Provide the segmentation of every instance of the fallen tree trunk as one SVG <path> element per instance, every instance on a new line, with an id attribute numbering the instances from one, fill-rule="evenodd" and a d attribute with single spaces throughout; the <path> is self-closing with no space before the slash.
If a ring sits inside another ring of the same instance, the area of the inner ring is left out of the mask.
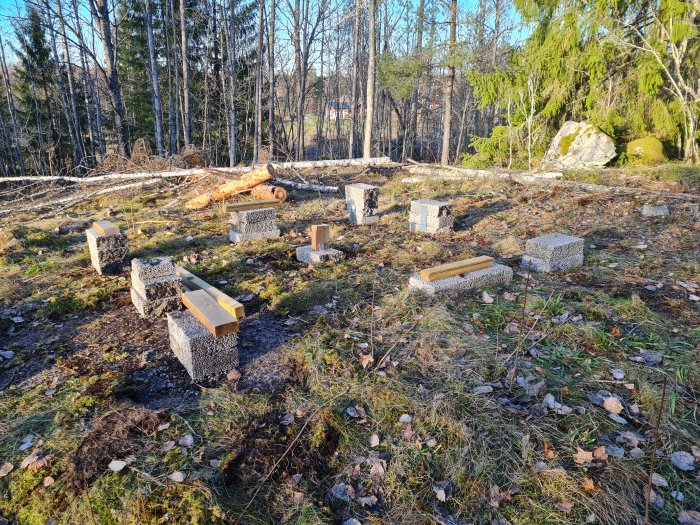
<path id="1" fill-rule="evenodd" d="M 213 202 L 224 200 L 233 195 L 240 192 L 251 189 L 263 182 L 269 180 L 273 177 L 275 170 L 269 163 L 268 165 L 256 168 L 248 173 L 243 174 L 239 180 L 235 180 L 216 187 L 211 191 L 194 198 L 185 203 L 185 208 L 193 210 L 204 208 Z"/>
<path id="2" fill-rule="evenodd" d="M 12 177 L 0 177 L 0 183 L 35 181 L 43 182 L 54 181 L 61 181 L 88 184 L 100 183 L 110 181 L 136 179 L 169 178 L 179 177 L 198 176 L 211 173 L 212 168 L 193 168 L 191 169 L 181 169 L 165 172 L 144 172 L 119 174 L 115 173 L 90 177 L 60 176 L 34 176 Z M 377 157 L 365 159 L 341 159 L 331 160 L 270 163 L 274 169 L 289 169 L 294 168 L 299 169 L 356 166 L 390 166 L 394 165 L 388 157 Z M 257 166 L 241 166 L 237 167 L 229 167 L 215 168 L 217 172 L 232 174 L 246 173 L 254 170 Z"/>
<path id="3" fill-rule="evenodd" d="M 339 188 L 335 186 L 327 186 L 309 183 L 301 183 L 293 181 L 286 179 L 279 178 L 275 178 L 273 182 L 283 185 L 303 190 L 316 191 L 323 193 L 334 193 L 339 191 Z"/>
<path id="4" fill-rule="evenodd" d="M 640 188 L 635 188 L 616 186 L 610 186 L 572 181 L 560 180 L 562 174 L 558 172 L 545 172 L 541 173 L 529 172 L 512 173 L 495 171 L 450 167 L 413 166 L 406 169 L 410 173 L 418 174 L 423 176 L 406 177 L 401 179 L 401 183 L 419 183 L 427 181 L 454 180 L 463 180 L 471 178 L 488 177 L 504 178 L 529 183 L 537 183 L 545 185 L 557 185 L 595 192 L 612 192 L 630 195 L 650 194 L 662 197 L 694 201 L 700 201 L 700 195 L 687 194 Z"/>
<path id="5" fill-rule="evenodd" d="M 285 189 L 280 187 L 267 184 L 261 184 L 251 189 L 251 196 L 257 199 L 275 199 L 280 202 L 284 202 L 288 199 L 288 194 Z"/>

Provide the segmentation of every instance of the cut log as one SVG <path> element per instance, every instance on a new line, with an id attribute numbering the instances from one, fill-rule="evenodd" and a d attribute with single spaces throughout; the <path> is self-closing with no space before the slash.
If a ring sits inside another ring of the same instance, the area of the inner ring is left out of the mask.
<path id="1" fill-rule="evenodd" d="M 185 204 L 186 209 L 201 209 L 216 201 L 221 201 L 235 194 L 252 188 L 272 178 L 276 170 L 269 163 L 268 165 L 256 168 L 253 170 L 242 175 L 240 179 L 218 186 L 209 192 L 201 195 L 192 199 Z"/>
<path id="2" fill-rule="evenodd" d="M 317 251 L 323 250 L 327 249 L 330 242 L 330 233 L 328 224 L 322 224 L 318 225 L 311 225 L 311 240 L 312 250 Z"/>
<path id="3" fill-rule="evenodd" d="M 114 235 L 118 235 L 120 232 L 119 228 L 111 222 L 106 220 L 102 220 L 100 221 L 95 221 L 92 226 L 93 230 L 94 230 L 99 234 L 105 236 Z"/>
<path id="4" fill-rule="evenodd" d="M 251 196 L 260 199 L 264 199 L 268 200 L 272 199 L 276 199 L 280 202 L 285 202 L 289 196 L 287 192 L 284 188 L 267 184 L 261 184 L 251 189 Z"/>
<path id="5" fill-rule="evenodd" d="M 223 308 L 233 316 L 238 319 L 243 319 L 245 316 L 244 306 L 239 302 L 233 299 L 208 283 L 188 271 L 180 266 L 176 266 L 176 271 L 178 275 L 182 280 L 185 287 L 191 290 L 202 290 L 209 294 Z"/>
<path id="6" fill-rule="evenodd" d="M 280 205 L 280 201 L 276 199 L 269 199 L 265 200 L 247 201 L 235 203 L 230 203 L 226 205 L 226 211 L 230 213 L 243 211 L 255 209 L 267 208 Z"/>
<path id="7" fill-rule="evenodd" d="M 238 332 L 239 326 L 237 319 L 224 309 L 208 294 L 203 290 L 197 290 L 182 293 L 182 299 L 183 303 L 187 308 L 207 329 L 210 333 L 216 337 L 220 337 Z"/>
<path id="8" fill-rule="evenodd" d="M 430 282 L 443 279 L 450 277 L 480 270 L 487 268 L 492 267 L 494 258 L 486 256 L 482 256 L 444 264 L 420 271 L 420 277 L 425 281 Z"/>

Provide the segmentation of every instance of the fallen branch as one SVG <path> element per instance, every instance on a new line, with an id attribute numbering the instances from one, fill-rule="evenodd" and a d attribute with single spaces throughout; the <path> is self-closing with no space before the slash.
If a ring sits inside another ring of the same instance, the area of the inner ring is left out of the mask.
<path id="1" fill-rule="evenodd" d="M 212 168 L 177 169 L 172 171 L 160 172 L 115 173 L 90 177 L 60 176 L 33 176 L 11 177 L 0 177 L 0 183 L 35 181 L 45 182 L 50 181 L 58 181 L 73 182 L 81 184 L 90 184 L 121 180 L 182 177 L 205 175 L 213 170 L 226 174 L 237 174 L 249 172 L 254 169 L 259 166 L 247 166 Z M 388 157 L 375 157 L 366 159 L 344 159 L 313 161 L 270 163 L 274 169 L 299 169 L 356 166 L 373 166 L 394 165 Z"/>
<path id="2" fill-rule="evenodd" d="M 594 192 L 612 192 L 630 195 L 652 194 L 660 197 L 680 199 L 694 201 L 700 201 L 700 195 L 688 194 L 641 188 L 632 188 L 617 186 L 610 186 L 572 181 L 560 180 L 563 174 L 559 172 L 521 172 L 513 173 L 498 171 L 451 167 L 437 167 L 426 165 L 408 167 L 407 172 L 423 176 L 406 177 L 401 179 L 401 183 L 421 183 L 426 181 L 463 180 L 473 178 L 503 178 L 528 183 L 537 183 L 546 185 L 563 186 Z"/>
<path id="3" fill-rule="evenodd" d="M 161 182 L 162 179 L 153 179 L 106 188 L 77 196 L 66 197 L 19 208 L 14 206 L 10 208 L 0 209 L 0 215 L 13 213 L 22 212 L 65 204 L 66 205 L 54 211 L 59 211 L 79 203 L 93 198 L 102 195 L 118 191 L 136 188 L 140 188 L 149 187 L 154 184 Z"/>
<path id="4" fill-rule="evenodd" d="M 300 183 L 292 181 L 287 179 L 276 178 L 272 181 L 278 184 L 295 188 L 303 190 L 316 191 L 324 193 L 334 193 L 339 191 L 339 188 L 335 186 L 327 186 L 309 183 Z"/>

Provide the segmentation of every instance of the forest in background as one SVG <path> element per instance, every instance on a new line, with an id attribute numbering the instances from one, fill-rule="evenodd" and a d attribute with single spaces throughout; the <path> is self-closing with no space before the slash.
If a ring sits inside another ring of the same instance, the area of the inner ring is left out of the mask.
<path id="1" fill-rule="evenodd" d="M 385 155 L 395 159 L 516 168 L 535 168 L 554 134 L 566 120 L 587 120 L 618 142 L 618 165 L 626 164 L 625 144 L 634 139 L 654 136 L 663 146 L 664 157 L 698 163 L 698 120 L 700 116 L 700 0 L 554 2 L 549 0 L 200 0 L 24 0 L 4 25 L 13 28 L 1 37 L 0 150 L 2 176 L 86 173 L 97 167 L 118 169 L 132 154 L 173 164 L 184 151 L 206 151 L 210 164 L 220 166 L 262 161 Z"/>

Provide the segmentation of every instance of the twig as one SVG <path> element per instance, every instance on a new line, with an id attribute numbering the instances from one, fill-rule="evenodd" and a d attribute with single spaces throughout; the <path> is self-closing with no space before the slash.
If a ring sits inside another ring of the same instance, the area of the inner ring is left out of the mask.
<path id="1" fill-rule="evenodd" d="M 518 340 L 516 348 L 514 365 L 509 380 L 509 391 L 511 391 L 517 375 L 518 362 L 521 353 L 523 338 L 523 327 L 525 323 L 525 318 L 527 302 L 527 297 L 529 289 L 531 276 L 530 270 L 528 270 L 525 283 L 525 286 L 522 303 L 521 313 L 519 329 Z"/>
<path id="2" fill-rule="evenodd" d="M 243 510 L 234 523 L 234 525 L 238 525 L 256 498 L 262 487 L 286 456 L 293 448 L 313 418 L 324 408 L 339 398 L 347 394 L 351 390 L 350 386 L 343 391 L 321 405 L 308 417 L 303 425 L 290 444 L 284 452 L 271 468 L 259 484 L 251 498 L 246 505 Z"/>
<path id="3" fill-rule="evenodd" d="M 655 428 L 655 435 L 647 484 L 645 507 L 645 525 L 649 525 L 649 504 L 651 496 L 654 468 L 657 448 L 658 450 L 659 433 L 663 411 L 664 409 L 668 375 L 664 375 L 664 379 L 662 389 L 662 396 L 658 410 Z"/>

